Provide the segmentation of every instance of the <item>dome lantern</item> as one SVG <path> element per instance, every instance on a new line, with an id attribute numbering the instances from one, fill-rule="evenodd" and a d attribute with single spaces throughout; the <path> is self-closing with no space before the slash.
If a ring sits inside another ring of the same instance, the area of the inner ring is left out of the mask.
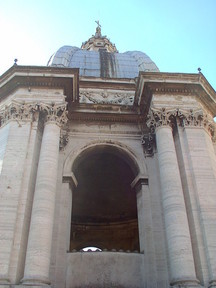
<path id="1" fill-rule="evenodd" d="M 82 43 L 81 49 L 91 51 L 98 51 L 101 49 L 103 49 L 108 52 L 114 52 L 118 53 L 118 51 L 116 48 L 115 44 L 112 43 L 107 37 L 108 36 L 102 36 L 101 31 L 101 26 L 99 22 L 100 21 L 95 21 L 97 24 L 95 35 L 94 35 L 86 41 Z"/>

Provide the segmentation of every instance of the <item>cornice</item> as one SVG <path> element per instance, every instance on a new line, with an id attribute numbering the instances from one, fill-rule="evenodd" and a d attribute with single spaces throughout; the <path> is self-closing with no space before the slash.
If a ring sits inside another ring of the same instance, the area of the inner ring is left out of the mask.
<path id="1" fill-rule="evenodd" d="M 143 123 L 144 119 L 145 118 L 141 115 L 131 114 L 125 115 L 111 114 L 111 115 L 107 113 L 97 113 L 99 114 L 87 113 L 75 112 L 69 116 L 69 120 L 88 121 L 99 122 L 97 121 L 104 122 L 116 122 L 135 123 Z"/>
<path id="2" fill-rule="evenodd" d="M 216 93 L 215 91 L 206 79 L 202 73 L 197 74 L 177 73 L 150 72 L 149 72 L 140 72 L 139 77 L 137 83 L 137 88 L 135 98 L 135 105 L 141 106 L 139 107 L 146 114 L 150 106 L 151 101 L 153 94 L 165 94 L 186 96 L 192 95 L 196 97 L 198 101 L 200 101 L 212 115 L 216 115 Z"/>
<path id="3" fill-rule="evenodd" d="M 97 81 L 95 82 L 106 83 L 117 83 L 130 84 L 134 84 L 135 82 L 135 80 L 134 79 L 126 78 L 102 78 L 90 76 L 80 76 L 80 81 L 85 82 L 93 82 Z"/>
<path id="4" fill-rule="evenodd" d="M 80 88 L 90 88 L 107 89 L 111 89 L 113 90 L 118 89 L 116 90 L 122 89 L 132 91 L 130 90 L 135 91 L 136 85 L 135 81 L 134 79 L 114 78 L 105 78 L 87 77 L 80 77 L 79 80 L 79 84 Z"/>
<path id="5" fill-rule="evenodd" d="M 17 89 L 22 87 L 26 87 L 30 88 L 33 87 L 39 88 L 43 87 L 51 89 L 52 88 L 62 88 L 68 102 L 74 102 L 78 101 L 78 96 L 79 74 L 79 69 L 65 68 L 48 67 L 44 66 L 22 66 L 14 65 L 1 76 L 0 77 L 0 100 L 3 99 Z"/>

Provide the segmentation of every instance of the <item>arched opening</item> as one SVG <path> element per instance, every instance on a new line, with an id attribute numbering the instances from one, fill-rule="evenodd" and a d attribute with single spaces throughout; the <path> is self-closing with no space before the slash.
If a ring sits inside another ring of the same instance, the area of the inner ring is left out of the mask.
<path id="1" fill-rule="evenodd" d="M 131 188 L 131 183 L 136 176 L 136 168 L 130 159 L 119 149 L 107 145 L 101 145 L 86 150 L 81 156 L 77 158 L 73 166 L 73 172 L 79 184 L 73 192 L 71 228 L 70 250 L 80 250 L 84 247 L 95 246 L 104 249 L 117 251 L 122 250 L 139 251 L 139 242 L 137 212 L 136 194 Z"/>

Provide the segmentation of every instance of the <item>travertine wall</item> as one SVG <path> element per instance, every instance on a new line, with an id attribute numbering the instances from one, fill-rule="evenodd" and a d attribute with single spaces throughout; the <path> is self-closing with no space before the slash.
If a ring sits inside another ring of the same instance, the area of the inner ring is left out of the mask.
<path id="1" fill-rule="evenodd" d="M 178 132 L 175 136 L 175 142 L 178 160 L 185 200 L 190 231 L 191 235 L 192 245 L 194 255 L 194 259 L 198 280 L 199 278 L 200 282 L 208 286 L 208 267 L 206 255 L 205 250 L 205 245 L 203 236 L 202 231 L 202 225 L 199 210 L 199 205 L 197 201 L 197 196 L 194 185 L 192 172 L 190 166 L 190 160 L 188 157 L 188 150 L 187 146 L 185 142 L 184 131 L 185 130 L 178 126 Z"/>
<path id="2" fill-rule="evenodd" d="M 41 287 L 46 284 L 58 288 L 85 287 L 81 285 L 108 285 L 109 279 L 113 285 L 125 287 L 169 287 L 170 283 L 182 287 L 216 287 L 216 247 L 215 243 L 216 233 L 215 225 L 216 221 L 216 161 L 215 146 L 212 141 L 211 113 L 197 100 L 195 95 L 185 98 L 179 95 L 154 95 L 151 107 L 153 115 L 150 124 L 154 126 L 156 133 L 156 149 L 152 157 L 145 157 L 141 141 L 143 127 L 147 131 L 146 125 L 122 122 L 88 121 L 59 121 L 65 110 L 65 98 L 61 89 L 46 89 L 28 91 L 22 88 L 6 100 L 5 104 L 9 105 L 12 99 L 38 103 L 37 109 L 28 106 L 31 117 L 21 111 L 22 117 L 8 119 L 0 129 L 0 159 L 3 163 L 0 176 L 0 287 L 7 287 L 11 284 L 21 284 L 26 287 Z M 138 172 L 134 180 L 137 196 L 139 231 L 141 254 L 116 252 L 86 253 L 69 253 L 70 232 L 73 195 L 77 183 L 73 174 L 73 162 L 90 148 L 101 146 L 110 146 L 137 165 Z M 63 131 L 68 139 L 65 147 L 59 151 L 59 137 Z M 46 124 L 42 123 L 38 115 L 46 112 L 49 117 L 43 120 Z M 40 103 L 43 99 L 46 103 L 45 107 Z M 59 105 L 51 105 L 56 99 Z M 35 200 L 32 210 L 33 195 Z M 194 109 L 193 114 L 189 109 Z M 204 114 L 208 116 L 204 120 Z M 47 222 L 45 226 L 44 218 Z"/>
<path id="3" fill-rule="evenodd" d="M 1 213 L 0 222 L 1 220 L 0 227 L 1 234 L 0 243 L 0 248 L 1 260 L 0 265 L 1 277 L 5 278 L 5 282 L 9 281 L 9 275 L 11 269 L 14 269 L 17 264 L 13 260 L 14 253 L 19 253 L 20 241 L 14 242 L 16 235 L 17 237 L 15 229 L 18 214 L 18 205 L 22 192 L 23 177 L 25 172 L 26 157 L 28 152 L 28 146 L 31 129 L 31 125 L 30 121 L 20 124 L 16 121 L 12 121 L 7 124 L 9 127 L 8 142 L 5 151 L 2 170 L 0 178 L 0 190 L 1 196 L 0 209 Z M 14 272 L 12 278 L 14 280 L 16 275 Z M 19 246 L 15 249 L 16 244 Z"/>
<path id="4" fill-rule="evenodd" d="M 7 126 L 2 127 L 2 129 L 0 129 L 0 174 L 2 169 L 3 163 L 3 161 L 4 157 L 7 144 L 8 135 L 9 129 L 9 125 L 5 125 Z"/>
<path id="5" fill-rule="evenodd" d="M 179 96 L 154 95 L 152 104 L 154 117 L 159 126 L 167 125 L 172 127 L 175 143 L 175 148 L 178 161 L 178 168 L 180 172 L 182 186 L 184 194 L 184 200 L 186 208 L 193 253 L 196 277 L 202 286 L 207 287 L 214 287 L 215 283 L 215 277 L 214 273 L 215 269 L 215 241 L 213 240 L 215 233 L 215 227 L 211 225 L 215 222 L 215 213 L 216 205 L 215 201 L 216 193 L 216 178 L 215 169 L 216 161 L 212 139 L 215 134 L 214 129 L 213 115 L 209 112 L 207 107 L 204 108 L 202 104 L 193 95 L 185 97 Z M 183 230 L 178 225 L 179 233 Z M 169 98 L 169 103 L 165 101 Z M 167 138 L 167 144 L 170 143 Z"/>
<path id="6" fill-rule="evenodd" d="M 77 157 L 79 157 L 82 152 L 90 147 L 97 147 L 97 145 L 111 145 L 118 150 L 124 149 L 129 157 L 133 156 L 140 169 L 140 177 L 145 175 L 149 180 L 149 185 L 148 192 L 142 191 L 143 197 L 138 201 L 140 233 L 140 243 L 143 243 L 141 248 L 144 253 L 140 255 L 145 266 L 139 276 L 144 278 L 145 285 L 160 285 L 160 287 L 167 287 L 169 282 L 168 277 L 168 269 L 167 265 L 164 226 L 162 215 L 161 204 L 160 184 L 158 181 L 158 167 L 157 156 L 145 159 L 141 142 L 141 132 L 140 127 L 134 124 L 100 123 L 102 124 L 90 123 L 82 124 L 78 122 L 68 122 L 68 132 L 69 140 L 65 148 L 60 152 L 55 214 L 53 244 L 52 246 L 51 277 L 53 283 L 55 283 L 55 287 L 64 287 L 66 272 L 71 278 L 76 268 L 75 266 L 71 272 L 68 270 L 73 266 L 70 259 L 69 268 L 67 262 L 70 257 L 67 251 L 69 249 L 71 212 L 71 206 L 74 187 L 70 188 L 69 183 L 62 183 L 62 175 L 66 176 L 71 172 L 72 166 Z M 83 263 L 83 272 L 90 278 L 91 272 L 86 268 L 89 266 Z M 71 258 L 78 257 L 82 261 L 81 253 L 77 252 L 76 256 L 72 255 Z M 108 267 L 108 273 L 114 272 L 114 267 Z M 129 280 L 131 274 L 126 273 L 125 278 Z M 145 210 L 139 209 L 140 205 L 145 207 Z M 102 255 L 100 261 L 104 260 Z M 70 167 L 70 172 L 66 166 Z M 106 270 L 106 265 L 102 267 Z M 101 257 L 97 254 L 98 259 Z M 138 281 L 134 278 L 135 283 Z M 66 286 L 69 287 L 77 287 L 75 286 Z M 108 251 L 106 255 L 110 255 Z"/>
<path id="7" fill-rule="evenodd" d="M 84 287 L 88 288 L 93 287 L 97 288 L 102 287 L 116 287 L 135 288 L 139 288 L 146 287 L 146 283 L 143 275 L 143 271 L 145 271 L 144 259 L 142 254 L 126 253 L 121 252 L 117 253 L 113 252 L 91 252 L 81 253 L 75 252 L 77 253 L 69 253 L 67 256 L 67 266 L 66 283 L 66 287 L 71 288 L 75 287 L 80 288 Z"/>

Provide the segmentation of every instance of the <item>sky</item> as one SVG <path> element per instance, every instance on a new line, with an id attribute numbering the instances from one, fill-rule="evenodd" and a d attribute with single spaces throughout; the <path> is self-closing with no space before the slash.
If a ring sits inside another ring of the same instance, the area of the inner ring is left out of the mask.
<path id="1" fill-rule="evenodd" d="M 94 34 L 97 25 L 94 21 L 99 20 L 102 27 L 102 35 L 106 35 L 116 46 L 119 52 L 132 51 L 143 51 L 156 63 L 161 72 L 199 73 L 197 70 L 199 66 L 202 72 L 212 86 L 216 91 L 216 0 L 111 0 L 107 1 L 91 0 L 64 0 L 58 1 L 52 0 L 0 0 L 0 75 L 12 66 L 16 57 L 18 60 L 17 65 L 38 65 L 46 66 L 50 56 L 58 50 L 61 46 L 68 45 L 80 47 L 82 43 L 87 40 Z"/>

